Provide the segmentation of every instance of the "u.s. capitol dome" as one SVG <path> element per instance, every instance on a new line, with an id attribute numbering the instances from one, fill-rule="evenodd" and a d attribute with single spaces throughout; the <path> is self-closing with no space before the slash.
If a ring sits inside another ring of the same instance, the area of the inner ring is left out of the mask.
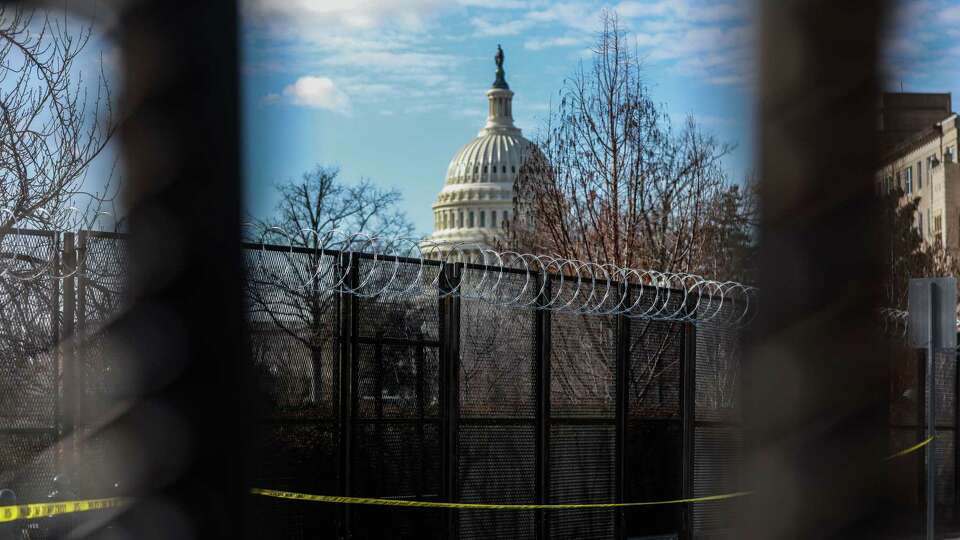
<path id="1" fill-rule="evenodd" d="M 476 138 L 465 145 L 456 153 L 449 165 L 444 186 L 433 205 L 434 230 L 424 243 L 441 248 L 445 244 L 455 243 L 472 250 L 478 247 L 494 247 L 503 236 L 505 224 L 510 220 L 513 209 L 514 184 L 521 166 L 537 149 L 533 143 L 522 136 L 521 130 L 514 125 L 512 114 L 512 99 L 514 94 L 509 88 L 504 76 L 502 51 L 498 45 L 496 79 L 486 94 L 488 101 L 488 117 L 485 125 Z"/>

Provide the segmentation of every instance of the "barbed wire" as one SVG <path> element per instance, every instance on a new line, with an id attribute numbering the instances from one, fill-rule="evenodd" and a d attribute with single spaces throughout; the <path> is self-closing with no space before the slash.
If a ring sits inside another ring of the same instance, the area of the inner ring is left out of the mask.
<path id="1" fill-rule="evenodd" d="M 495 250 L 483 245 L 458 242 L 434 242 L 416 238 L 382 238 L 360 232 L 301 230 L 299 243 L 281 228 L 261 228 L 256 267 L 279 286 L 350 294 L 365 298 L 388 295 L 394 297 L 421 295 L 426 288 L 439 298 L 455 295 L 504 307 L 526 308 L 586 315 L 621 315 L 637 319 L 720 324 L 737 327 L 746 326 L 756 317 L 759 305 L 757 288 L 737 282 L 713 280 L 691 273 L 631 268 L 548 255 Z M 114 264 L 89 265 L 89 250 L 77 250 L 75 263 L 67 264 L 58 254 L 60 238 L 65 232 L 80 235 L 81 231 L 118 233 L 120 222 L 108 211 L 92 212 L 71 205 L 52 215 L 42 210 L 19 221 L 29 227 L 12 227 L 0 237 L 0 278 L 27 281 L 42 279 L 62 280 L 78 276 L 116 280 L 124 269 L 122 249 L 113 250 Z M 301 268 L 294 271 L 292 258 L 284 257 L 280 268 L 268 268 L 263 259 L 268 237 L 286 239 L 282 244 L 270 244 L 293 253 L 308 237 L 329 256 L 317 258 L 315 267 L 305 274 Z M 444 278 L 448 266 L 462 269 L 461 275 L 452 281 Z M 8 210 L 0 209 L 0 220 L 14 215 Z M 115 223 L 112 229 L 99 226 L 108 221 Z M 302 279 L 291 283 L 290 278 L 296 274 Z M 414 266 L 415 273 L 400 270 Z M 358 275 L 351 284 L 351 273 Z"/>
<path id="2" fill-rule="evenodd" d="M 549 255 L 495 250 L 483 245 L 468 243 L 427 241 L 416 238 L 380 238 L 360 232 L 300 230 L 297 243 L 284 229 L 270 227 L 261 231 L 256 266 L 260 273 L 278 286 L 303 291 L 349 293 L 366 299 L 386 295 L 393 297 L 421 295 L 425 288 L 438 297 L 455 295 L 504 307 L 527 308 L 586 315 L 621 315 L 636 319 L 713 323 L 737 327 L 746 326 L 756 317 L 759 305 L 757 288 L 736 282 L 713 280 L 691 273 L 638 269 L 578 260 Z M 303 268 L 304 262 L 285 257 L 280 269 L 264 263 L 267 246 L 266 237 L 285 238 L 289 254 L 294 254 L 305 237 L 324 248 L 325 256 L 315 257 L 312 268 Z M 452 266 L 462 269 L 460 276 L 450 280 L 444 270 Z M 414 266 L 415 272 L 400 270 Z"/>
<path id="3" fill-rule="evenodd" d="M 909 330 L 909 323 L 910 317 L 908 311 L 894 308 L 883 308 L 877 311 L 884 333 L 895 337 L 906 338 Z M 960 332 L 960 317 L 955 322 L 958 332 Z"/>
<path id="4" fill-rule="evenodd" d="M 84 253 L 78 253 L 75 264 L 66 264 L 64 260 L 57 256 L 62 247 L 59 243 L 68 232 L 78 237 L 82 231 L 97 233 L 119 233 L 123 221 L 116 219 L 114 213 L 102 210 L 92 210 L 88 207 L 66 206 L 53 211 L 41 208 L 24 215 L 17 215 L 9 209 L 0 207 L 0 223 L 10 223 L 0 235 L 0 279 L 10 279 L 18 281 L 31 281 L 39 279 L 63 280 L 76 276 L 83 268 L 87 275 L 100 274 L 87 266 Z M 113 227 L 104 226 L 112 221 Z"/>

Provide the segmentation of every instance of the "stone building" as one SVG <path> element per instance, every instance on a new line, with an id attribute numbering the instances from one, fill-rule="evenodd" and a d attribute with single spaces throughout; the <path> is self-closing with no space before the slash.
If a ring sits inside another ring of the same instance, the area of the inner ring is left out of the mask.
<path id="1" fill-rule="evenodd" d="M 876 176 L 876 192 L 882 193 L 888 192 L 898 186 L 904 191 L 904 200 L 919 198 L 918 210 L 914 223 L 925 242 L 933 243 L 938 239 L 953 255 L 960 254 L 960 167 L 958 163 L 957 142 L 958 116 L 953 113 L 944 114 L 940 119 L 919 128 L 919 121 L 931 119 L 933 110 L 942 112 L 944 105 L 949 110 L 950 94 L 908 94 L 908 96 L 939 96 L 938 99 L 915 99 L 921 106 L 913 110 L 904 106 L 895 114 L 888 113 L 880 127 L 892 127 L 897 136 L 881 137 L 892 142 L 887 146 L 882 165 Z M 904 133 L 908 125 L 917 128 L 909 135 Z M 893 94 L 885 94 L 885 99 L 894 96 L 893 101 L 904 102 Z"/>
<path id="2" fill-rule="evenodd" d="M 436 245 L 444 252 L 443 246 L 456 244 L 460 249 L 472 251 L 482 248 L 495 246 L 513 212 L 514 183 L 521 165 L 537 148 L 533 143 L 523 137 L 519 128 L 515 127 L 512 114 L 512 99 L 514 95 L 506 81 L 503 66 L 503 52 L 498 45 L 496 79 L 486 94 L 488 102 L 488 114 L 486 123 L 475 138 L 457 152 L 449 164 L 444 185 L 433 205 L 434 231 L 423 244 L 429 249 Z"/>

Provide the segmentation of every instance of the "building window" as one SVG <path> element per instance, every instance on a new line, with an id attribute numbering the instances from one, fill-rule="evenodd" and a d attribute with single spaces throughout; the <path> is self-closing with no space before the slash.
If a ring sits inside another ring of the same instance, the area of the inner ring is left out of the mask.
<path id="1" fill-rule="evenodd" d="M 484 165 L 482 171 L 485 175 L 487 172 L 487 167 L 488 166 Z"/>
<path id="2" fill-rule="evenodd" d="M 491 227 L 496 227 L 497 225 L 497 213 L 495 210 L 491 211 Z"/>
<path id="3" fill-rule="evenodd" d="M 922 161 L 918 161 L 917 164 L 917 181 L 918 185 L 916 189 L 921 190 L 923 186 L 922 177 L 923 179 L 922 170 Z"/>
<path id="4" fill-rule="evenodd" d="M 516 167 L 515 165 L 511 165 L 511 173 L 516 173 Z"/>
<path id="5" fill-rule="evenodd" d="M 458 213 L 458 220 L 457 227 L 463 228 L 463 213 L 464 212 L 460 211 Z"/>
<path id="6" fill-rule="evenodd" d="M 885 179 L 885 193 L 888 194 L 892 191 L 892 177 L 888 176 Z"/>
<path id="7" fill-rule="evenodd" d="M 503 213 L 503 217 L 504 225 L 505 226 L 507 221 L 509 220 L 509 213 L 508 211 L 504 211 Z"/>
<path id="8" fill-rule="evenodd" d="M 923 227 L 923 215 L 921 211 L 918 216 L 918 224 L 919 232 L 921 240 L 923 240 L 924 236 Z"/>
<path id="9" fill-rule="evenodd" d="M 899 170 L 896 174 L 895 187 L 898 189 L 902 189 L 902 184 L 901 180 L 902 180 L 901 176 L 902 176 L 900 171 Z"/>
<path id="10" fill-rule="evenodd" d="M 942 232 L 942 217 L 940 216 L 935 216 L 934 221 L 934 233 L 938 235 Z"/>
<path id="11" fill-rule="evenodd" d="M 480 211 L 480 220 L 479 225 L 480 227 L 484 227 L 486 226 L 486 222 L 485 215 L 486 217 L 485 211 Z"/>
<path id="12" fill-rule="evenodd" d="M 470 210 L 468 217 L 468 227 L 474 227 L 474 212 Z"/>
<path id="13" fill-rule="evenodd" d="M 909 167 L 903 171 L 905 194 L 912 194 L 913 190 L 913 181 L 912 168 Z"/>

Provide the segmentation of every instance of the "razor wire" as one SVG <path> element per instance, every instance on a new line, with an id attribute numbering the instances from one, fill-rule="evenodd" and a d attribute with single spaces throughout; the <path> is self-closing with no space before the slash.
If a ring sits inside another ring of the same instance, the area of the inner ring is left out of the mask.
<path id="1" fill-rule="evenodd" d="M 113 213 L 101 210 L 94 211 L 76 206 L 66 206 L 55 211 L 39 208 L 27 214 L 18 216 L 9 208 L 0 208 L 0 224 L 7 224 L 4 230 L 0 231 L 0 279 L 11 279 L 19 281 L 29 281 L 43 278 L 61 280 L 76 276 L 85 265 L 85 254 L 79 252 L 75 264 L 66 267 L 56 255 L 61 248 L 59 241 L 66 232 L 78 236 L 83 231 L 118 232 L 120 224 Z M 113 223 L 112 229 L 104 226 L 108 221 Z M 86 270 L 88 274 L 96 273 Z M 122 256 L 118 251 L 117 258 Z"/>
<path id="2" fill-rule="evenodd" d="M 881 324 L 884 333 L 894 337 L 902 338 L 906 338 L 909 330 L 909 323 L 910 317 L 908 311 L 894 308 L 883 308 L 878 310 L 877 314 Z M 960 319 L 956 319 L 956 328 L 960 333 Z"/>
<path id="3" fill-rule="evenodd" d="M 399 297 L 420 294 L 425 288 L 433 290 L 439 298 L 454 295 L 508 308 L 524 308 L 585 315 L 621 315 L 636 319 L 719 324 L 736 327 L 746 326 L 756 317 L 759 305 L 757 288 L 733 281 L 712 280 L 692 273 L 658 271 L 584 261 L 552 255 L 496 250 L 482 244 L 454 242 L 438 242 L 413 238 L 381 238 L 361 232 L 328 231 L 321 233 L 302 229 L 298 243 L 282 228 L 270 227 L 261 230 L 256 266 L 260 273 L 280 286 L 349 294 L 364 298 L 383 296 Z M 328 256 L 314 258 L 316 266 L 305 271 L 293 268 L 292 257 L 285 257 L 280 269 L 271 268 L 264 262 L 268 236 L 286 238 L 283 248 L 292 255 L 306 236 Z M 450 267 L 461 268 L 458 277 L 451 278 L 445 270 Z M 417 268 L 412 276 L 400 269 L 411 264 Z M 290 284 L 288 277 L 296 273 L 302 278 Z"/>

